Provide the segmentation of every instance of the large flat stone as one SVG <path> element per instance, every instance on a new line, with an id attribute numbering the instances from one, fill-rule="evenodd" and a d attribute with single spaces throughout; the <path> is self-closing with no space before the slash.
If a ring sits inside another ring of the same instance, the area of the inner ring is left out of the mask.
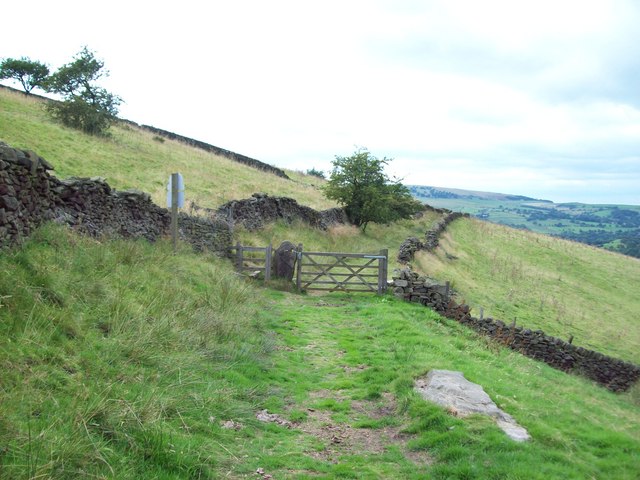
<path id="1" fill-rule="evenodd" d="M 519 442 L 528 441 L 530 437 L 527 431 L 522 427 L 508 414 L 498 408 L 481 386 L 467 380 L 462 372 L 443 370 L 431 370 L 426 377 L 417 379 L 414 385 L 415 390 L 425 399 L 452 410 L 459 416 L 463 417 L 473 414 L 482 414 L 487 415 L 495 419 L 498 426 L 512 439 Z"/>

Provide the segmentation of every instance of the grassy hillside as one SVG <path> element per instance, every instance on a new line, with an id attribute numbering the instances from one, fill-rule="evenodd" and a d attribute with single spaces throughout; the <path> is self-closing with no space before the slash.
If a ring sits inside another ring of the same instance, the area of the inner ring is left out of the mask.
<path id="1" fill-rule="evenodd" d="M 172 256 L 170 244 L 120 241 L 103 243 L 77 237 L 61 228 L 48 227 L 38 232 L 24 248 L 0 256 L 0 409 L 0 478 L 184 478 L 180 474 L 197 471 L 207 454 L 198 438 L 211 428 L 208 417 L 233 416 L 238 412 L 252 410 L 258 394 L 252 392 L 267 352 L 274 347 L 254 314 L 261 301 L 254 298 L 252 288 L 239 281 L 226 262 L 213 258 L 204 259 L 187 251 Z M 174 430 L 179 432 L 185 417 L 189 419 L 190 436 L 172 434 Z M 176 451 L 168 451 L 169 442 Z"/>
<path id="2" fill-rule="evenodd" d="M 567 375 L 493 344 L 419 306 L 370 295 L 303 296 L 257 288 L 236 277 L 227 262 L 181 250 L 174 256 L 168 243 L 111 241 L 97 242 L 52 226 L 39 231 L 25 246 L 0 256 L 0 445 L 0 477 L 4 479 L 59 478 L 181 479 L 186 478 L 349 478 L 532 479 L 637 478 L 640 450 L 638 392 L 616 395 L 583 379 Z M 490 421 L 479 416 L 461 420 L 418 398 L 412 389 L 413 379 L 433 368 L 457 369 L 483 386 L 496 402 L 528 430 L 534 439 L 525 445 L 512 442 Z M 265 409 L 276 416 L 264 423 L 255 416 Z"/>
<path id="3" fill-rule="evenodd" d="M 532 329 L 538 328 L 566 340 L 573 334 L 575 344 L 593 349 L 640 364 L 640 329 L 638 323 L 640 316 L 640 260 L 577 243 L 472 219 L 461 219 L 451 224 L 435 254 L 419 253 L 415 264 L 426 273 L 443 280 L 451 280 L 462 298 L 474 308 L 476 316 L 482 306 L 486 315 L 501 319 L 509 324 L 515 317 L 518 323 Z"/>
<path id="4" fill-rule="evenodd" d="M 638 290 L 639 262 L 550 238 L 481 223 L 461 221 L 453 228 L 451 240 L 463 243 L 444 246 L 459 260 L 448 259 L 443 250 L 418 264 L 421 269 L 442 280 L 452 280 L 469 303 L 485 309 L 487 314 L 509 321 L 516 317 L 520 323 L 565 338 L 573 334 L 576 343 L 639 363 L 637 347 L 640 342 L 640 330 L 635 323 L 640 309 L 634 290 Z M 35 150 L 55 165 L 59 176 L 104 176 L 117 188 L 136 188 L 151 192 L 155 201 L 163 205 L 166 179 L 172 171 L 181 170 L 187 183 L 187 197 L 200 205 L 213 207 L 231 199 L 245 197 L 256 191 L 293 197 L 302 203 L 321 208 L 333 206 L 320 192 L 318 186 L 323 180 L 291 171 L 294 181 L 289 181 L 173 141 L 157 141 L 150 133 L 125 124 L 113 127 L 111 138 L 95 138 L 60 126 L 49 119 L 42 109 L 42 101 L 5 89 L 0 89 L 0 138 L 13 145 Z M 242 242 L 255 245 L 278 244 L 284 239 L 303 244 L 307 250 L 338 250 L 374 252 L 387 247 L 394 262 L 399 244 L 409 236 L 421 236 L 435 218 L 431 213 L 416 222 L 399 222 L 389 227 L 373 225 L 364 233 L 349 227 L 336 227 L 324 235 L 303 225 L 273 225 L 260 232 L 237 231 L 236 235 Z M 491 201 L 506 201 L 510 198 L 495 199 Z"/>
<path id="5" fill-rule="evenodd" d="M 324 198 L 317 187 L 323 180 L 296 172 L 288 172 L 293 181 L 280 178 L 215 155 L 187 146 L 178 142 L 156 137 L 149 132 L 124 123 L 112 126 L 109 138 L 100 138 L 86 135 L 53 122 L 43 110 L 43 101 L 0 87 L 0 139 L 14 147 L 33 150 L 53 164 L 57 177 L 79 176 L 84 177 L 102 176 L 116 189 L 134 188 L 151 193 L 153 200 L 160 205 L 166 205 L 166 184 L 170 174 L 177 171 L 184 175 L 187 201 L 192 201 L 201 206 L 212 208 L 231 200 L 249 197 L 254 191 L 295 198 L 301 203 L 316 208 L 328 208 L 337 206 Z"/>

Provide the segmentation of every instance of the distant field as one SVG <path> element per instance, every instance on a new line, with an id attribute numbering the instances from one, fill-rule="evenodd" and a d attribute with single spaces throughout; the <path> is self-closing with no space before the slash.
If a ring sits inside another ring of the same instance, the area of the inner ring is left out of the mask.
<path id="1" fill-rule="evenodd" d="M 557 203 L 515 195 L 509 195 L 420 186 L 410 186 L 413 195 L 421 201 L 435 207 L 464 212 L 491 222 L 574 240 L 592 245 L 609 249 L 640 258 L 640 205 L 597 205 L 577 203 Z"/>

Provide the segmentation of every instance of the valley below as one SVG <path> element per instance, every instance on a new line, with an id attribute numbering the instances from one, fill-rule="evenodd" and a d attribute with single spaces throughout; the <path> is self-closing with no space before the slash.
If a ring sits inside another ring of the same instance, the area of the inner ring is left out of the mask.
<path id="1" fill-rule="evenodd" d="M 578 203 L 558 203 L 523 196 L 445 188 L 411 185 L 410 189 L 415 198 L 434 207 L 467 213 L 487 221 L 555 236 L 603 248 L 636 257 L 640 257 L 640 205 L 601 205 Z"/>

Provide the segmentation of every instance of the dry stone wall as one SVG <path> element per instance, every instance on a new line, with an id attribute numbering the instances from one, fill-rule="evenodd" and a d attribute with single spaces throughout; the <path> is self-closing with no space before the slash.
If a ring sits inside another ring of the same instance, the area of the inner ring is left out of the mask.
<path id="1" fill-rule="evenodd" d="M 286 179 L 290 179 L 283 170 L 250 157 L 227 150 L 204 142 L 180 135 L 148 125 L 141 125 L 140 127 L 162 137 L 179 141 L 186 144 L 230 159 L 234 161 L 278 176 Z"/>
<path id="2" fill-rule="evenodd" d="M 15 242 L 21 238 L 29 235 L 40 223 L 39 218 L 50 220 L 54 219 L 59 203 L 48 180 L 49 176 L 47 170 L 53 168 L 34 152 L 15 150 L 0 142 L 0 246 Z"/>
<path id="3" fill-rule="evenodd" d="M 169 212 L 153 203 L 148 194 L 136 190 L 120 191 L 113 190 L 102 178 L 73 178 L 60 180 L 48 173 L 53 167 L 34 152 L 15 149 L 0 141 L 0 247 L 17 243 L 30 235 L 33 230 L 43 223 L 51 220 L 68 225 L 80 232 L 94 236 L 117 236 L 127 238 L 145 238 L 152 241 L 168 233 L 170 222 Z M 210 220 L 182 215 L 179 222 L 181 238 L 191 244 L 198 250 L 207 250 L 226 255 L 231 245 L 231 229 L 228 223 L 220 219 Z"/>
<path id="4" fill-rule="evenodd" d="M 445 230 L 450 223 L 459 218 L 470 216 L 464 213 L 439 210 L 437 210 L 445 215 L 439 220 L 425 233 L 424 240 L 421 240 L 416 237 L 409 237 L 399 247 L 398 259 L 401 263 L 405 264 L 413 260 L 415 253 L 421 250 L 432 251 L 436 249 L 439 243 L 439 237 Z"/>
<path id="5" fill-rule="evenodd" d="M 582 375 L 600 384 L 613 391 L 625 391 L 640 379 L 640 366 L 574 345 L 558 338 L 547 335 L 541 330 L 534 331 L 514 324 L 508 325 L 501 321 L 490 318 L 478 318 L 471 316 L 469 305 L 459 305 L 453 300 L 448 287 L 426 277 L 421 276 L 407 268 L 395 271 L 392 284 L 394 295 L 407 301 L 423 304 L 433 309 L 445 317 L 453 319 L 531 358 L 544 362 L 557 369 Z"/>
<path id="6" fill-rule="evenodd" d="M 232 229 L 229 223 L 217 217 L 209 218 L 202 218 L 195 216 L 191 216 L 184 213 L 180 213 L 178 219 L 180 237 L 185 241 L 191 244 L 196 251 L 200 252 L 207 251 L 214 252 L 221 256 L 229 256 L 232 243 Z"/>
<path id="7" fill-rule="evenodd" d="M 95 237 L 104 236 L 115 236 L 127 238 L 145 238 L 153 242 L 168 231 L 170 220 L 169 213 L 152 202 L 149 195 L 136 190 L 118 191 L 112 190 L 103 178 L 75 178 L 59 181 L 55 179 L 50 179 L 51 183 L 59 183 L 53 190 L 60 201 L 56 220 L 69 225 L 81 232 Z"/>
<path id="8" fill-rule="evenodd" d="M 256 230 L 262 228 L 267 223 L 282 219 L 290 223 L 296 220 L 301 220 L 316 228 L 325 229 L 334 224 L 347 224 L 348 220 L 343 209 L 337 208 L 321 211 L 317 211 L 307 206 L 301 205 L 295 200 L 287 197 L 273 197 L 263 193 L 254 193 L 251 198 L 229 202 L 223 205 L 216 211 L 216 215 L 224 219 L 232 225 L 240 225 L 249 230 Z"/>

